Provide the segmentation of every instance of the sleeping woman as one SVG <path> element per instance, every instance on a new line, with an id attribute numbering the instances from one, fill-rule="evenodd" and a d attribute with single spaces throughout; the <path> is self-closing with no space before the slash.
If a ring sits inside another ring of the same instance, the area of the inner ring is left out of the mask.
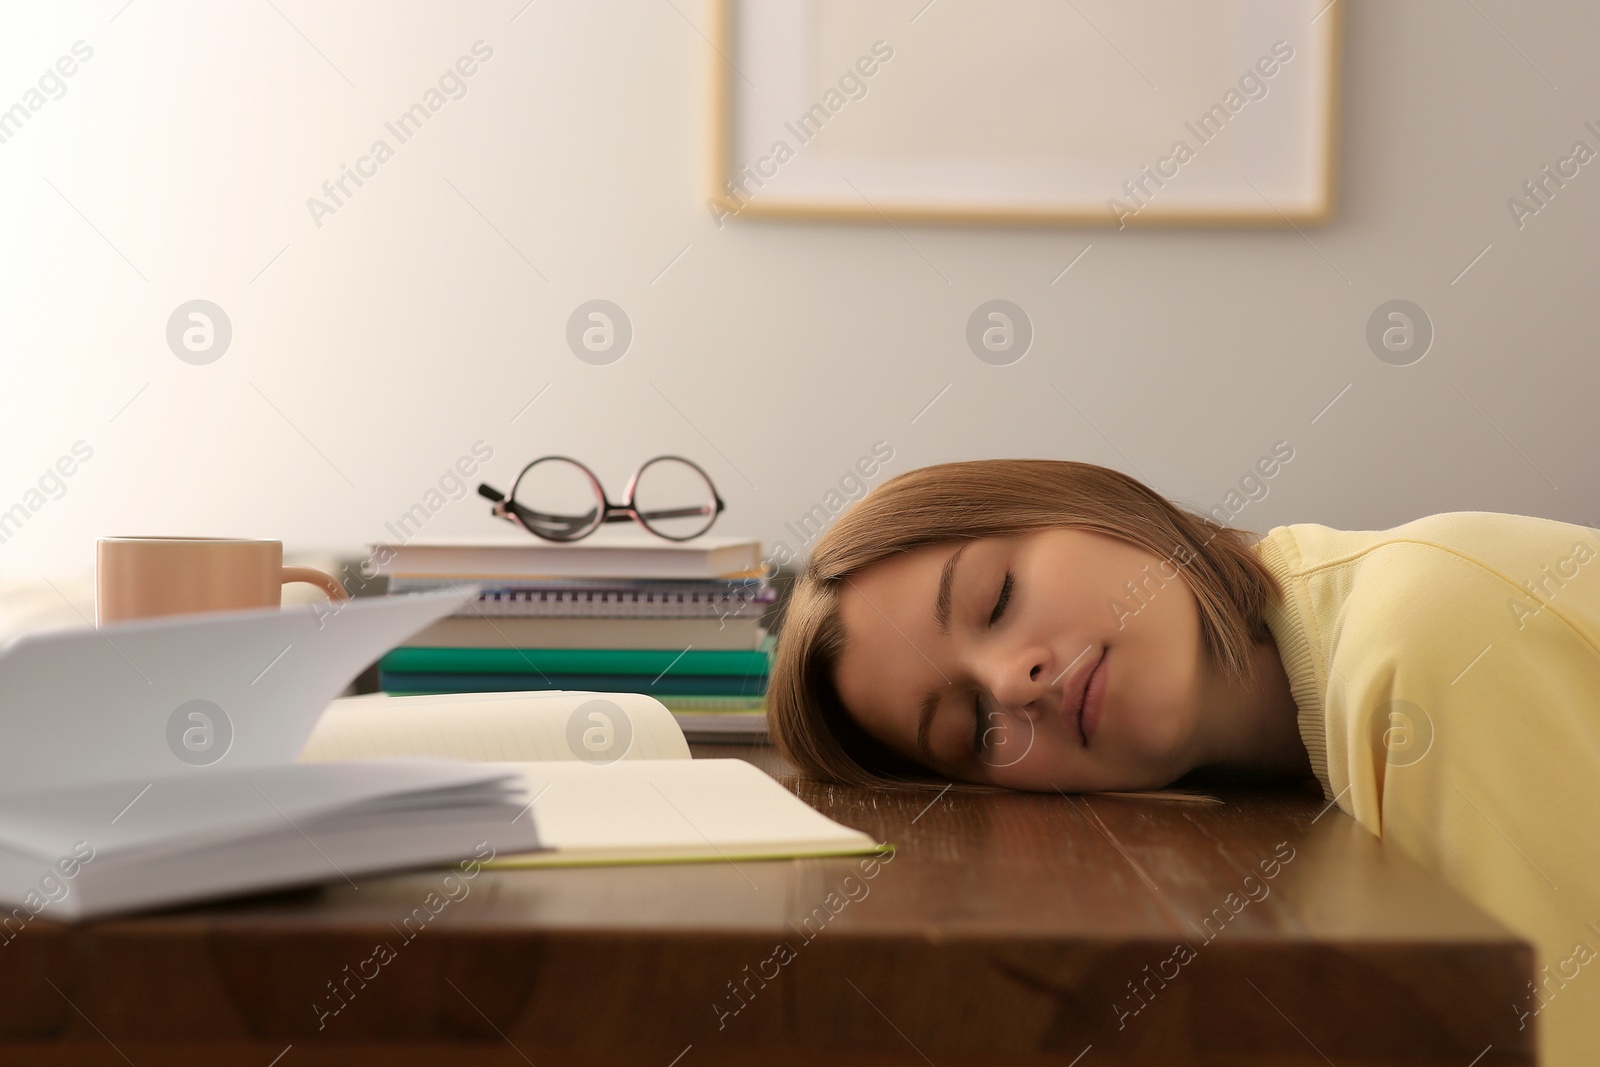
<path id="1" fill-rule="evenodd" d="M 1135 479 L 1105 467 L 1068 461 L 990 460 L 927 466 L 887 481 L 852 507 L 821 538 L 794 584 L 782 625 L 768 698 L 772 732 L 783 754 L 808 775 L 856 785 L 957 781 L 1044 792 L 1146 791 L 1220 775 L 1257 779 L 1314 777 L 1328 802 L 1435 872 L 1539 947 L 1538 983 L 1511 1010 L 1528 1026 L 1541 1014 L 1545 1063 L 1579 1063 L 1600 1041 L 1600 535 L 1585 526 L 1488 511 L 1434 514 L 1384 531 L 1348 531 L 1310 523 L 1279 526 L 1260 537 L 1177 506 Z"/>

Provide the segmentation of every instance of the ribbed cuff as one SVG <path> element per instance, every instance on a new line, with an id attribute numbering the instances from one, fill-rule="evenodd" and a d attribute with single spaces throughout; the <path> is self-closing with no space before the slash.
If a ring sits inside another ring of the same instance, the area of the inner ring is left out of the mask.
<path id="1" fill-rule="evenodd" d="M 1284 527 L 1276 527 L 1252 547 L 1283 590 L 1283 599 L 1267 608 L 1264 614 L 1266 624 L 1273 636 L 1287 675 L 1297 710 L 1298 729 L 1307 751 L 1313 772 L 1324 790 L 1325 799 L 1331 801 L 1337 796 L 1328 770 L 1325 710 L 1323 702 L 1326 675 L 1310 637 L 1314 629 L 1314 618 L 1298 577 L 1299 552 L 1291 534 Z"/>

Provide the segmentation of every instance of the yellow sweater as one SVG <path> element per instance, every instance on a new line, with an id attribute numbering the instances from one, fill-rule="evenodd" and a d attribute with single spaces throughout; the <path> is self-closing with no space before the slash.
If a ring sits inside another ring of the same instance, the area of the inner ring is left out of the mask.
<path id="1" fill-rule="evenodd" d="M 1433 515 L 1384 531 L 1345 531 L 1308 523 L 1273 528 L 1254 548 L 1286 593 L 1266 615 L 1297 702 L 1299 730 L 1326 798 L 1391 846 L 1402 849 L 1537 947 L 1536 983 L 1505 1010 L 1537 1029 L 1541 1063 L 1557 1067 L 1600 1063 L 1600 535 L 1587 527 L 1506 513 L 1456 512 Z"/>

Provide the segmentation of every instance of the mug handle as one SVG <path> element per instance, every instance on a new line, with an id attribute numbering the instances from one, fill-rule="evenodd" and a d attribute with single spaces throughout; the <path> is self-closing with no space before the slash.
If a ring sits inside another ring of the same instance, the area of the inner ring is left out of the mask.
<path id="1" fill-rule="evenodd" d="M 342 601 L 350 599 L 350 595 L 338 580 L 317 569 L 303 566 L 282 566 L 282 584 L 303 582 L 315 585 L 324 590 L 331 601 Z"/>

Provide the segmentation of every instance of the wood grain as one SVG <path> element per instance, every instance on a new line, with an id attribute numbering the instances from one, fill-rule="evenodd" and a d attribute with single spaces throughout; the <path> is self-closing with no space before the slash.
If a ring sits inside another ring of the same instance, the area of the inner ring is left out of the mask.
<path id="1" fill-rule="evenodd" d="M 447 871 L 424 871 L 73 927 L 38 920 L 5 946 L 0 961 L 0 1064 L 271 1064 L 438 1064 L 443 1056 L 485 1064 L 720 1063 L 1046 1064 L 1322 1064 L 1534 1064 L 1533 1029 L 1517 1032 L 1511 1005 L 1533 973 L 1533 948 L 1305 789 L 1224 791 L 1220 806 L 1092 796 L 867 791 L 794 780 L 769 749 L 740 750 L 827 815 L 896 845 L 894 856 L 869 869 L 862 858 L 643 867 L 482 871 L 464 896 L 432 913 L 423 904 Z"/>

